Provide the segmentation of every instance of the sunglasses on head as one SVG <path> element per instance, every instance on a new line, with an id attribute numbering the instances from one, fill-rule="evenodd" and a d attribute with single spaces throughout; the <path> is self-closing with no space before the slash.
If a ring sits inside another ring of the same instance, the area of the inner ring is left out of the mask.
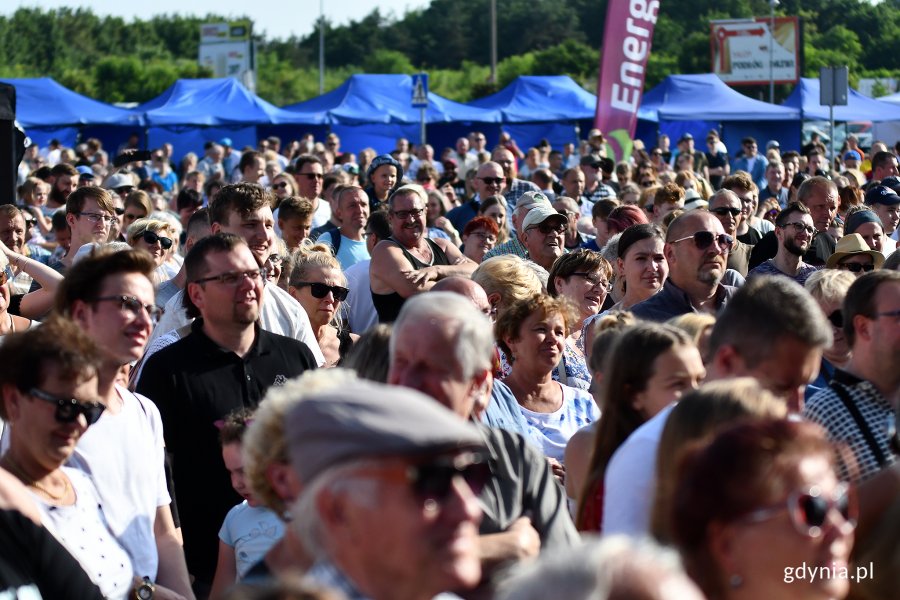
<path id="1" fill-rule="evenodd" d="M 149 230 L 145 230 L 142 235 L 143 240 L 149 245 L 153 245 L 158 241 L 163 249 L 167 250 L 172 247 L 173 241 L 171 238 L 160 236 L 156 233 Z"/>
<path id="2" fill-rule="evenodd" d="M 717 207 L 709 211 L 720 216 L 731 215 L 732 217 L 736 217 L 742 213 L 742 209 L 730 207 Z"/>
<path id="3" fill-rule="evenodd" d="M 318 282 L 298 282 L 292 285 L 297 288 L 309 286 L 312 297 L 319 299 L 324 299 L 331 291 L 333 298 L 337 301 L 345 301 L 349 294 L 349 289 L 341 286 L 330 286 L 326 284 Z"/>
<path id="4" fill-rule="evenodd" d="M 675 240 L 669 243 L 677 243 L 688 240 L 692 240 L 698 250 L 705 250 L 711 246 L 715 241 L 718 246 L 727 250 L 731 248 L 733 241 L 732 236 L 725 234 L 716 234 L 710 231 L 699 231 L 692 235 Z"/>
<path id="5" fill-rule="evenodd" d="M 875 268 L 874 264 L 845 263 L 838 265 L 838 268 L 844 270 L 848 270 L 854 273 L 865 272 L 872 272 Z"/>
<path id="6" fill-rule="evenodd" d="M 88 425 L 92 425 L 97 422 L 105 409 L 105 406 L 96 402 L 80 402 L 73 398 L 64 398 L 53 395 L 37 388 L 32 388 L 25 393 L 30 396 L 49 403 L 56 404 L 56 408 L 54 416 L 57 422 L 68 424 L 75 422 L 80 415 L 84 415 Z"/>
<path id="7" fill-rule="evenodd" d="M 843 314 L 841 309 L 837 309 L 830 313 L 827 317 L 828 321 L 835 327 L 839 329 L 843 327 Z"/>
<path id="8" fill-rule="evenodd" d="M 760 522 L 773 517 L 782 510 L 787 509 L 793 525 L 800 534 L 813 538 L 819 538 L 823 533 L 823 527 L 828 519 L 828 515 L 831 510 L 836 510 L 845 522 L 855 526 L 855 507 L 852 503 L 848 484 L 840 484 L 831 498 L 826 498 L 817 485 L 804 492 L 794 492 L 787 498 L 785 506 L 778 506 L 757 510 L 748 515 L 747 520 L 754 522 Z"/>

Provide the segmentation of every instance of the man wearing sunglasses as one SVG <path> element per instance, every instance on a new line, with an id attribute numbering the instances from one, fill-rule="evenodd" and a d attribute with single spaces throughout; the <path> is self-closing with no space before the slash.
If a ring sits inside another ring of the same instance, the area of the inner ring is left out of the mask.
<path id="1" fill-rule="evenodd" d="M 520 198 L 527 192 L 536 192 L 540 191 L 537 185 L 531 182 L 517 178 L 518 172 L 516 157 L 510 149 L 502 146 L 498 146 L 492 151 L 491 160 L 502 168 L 505 179 L 505 188 L 502 193 L 506 199 L 508 206 L 515 206 Z M 502 140 L 503 134 L 500 135 Z"/>
<path id="2" fill-rule="evenodd" d="M 134 573 L 139 579 L 145 577 L 190 598 L 191 590 L 182 547 L 177 535 L 170 506 L 171 499 L 166 480 L 163 431 L 159 410 L 148 398 L 131 393 L 119 383 L 124 369 L 141 357 L 159 311 L 154 302 L 154 288 L 150 279 L 156 265 L 144 251 L 132 250 L 115 252 L 107 250 L 81 260 L 69 270 L 57 294 L 56 311 L 75 322 L 99 348 L 102 358 L 99 370 L 98 394 L 106 409 L 101 417 L 79 441 L 69 464 L 91 475 L 100 497 L 110 529 L 132 558 Z"/>
<path id="3" fill-rule="evenodd" d="M 742 205 L 741 201 L 733 191 L 721 189 L 709 199 L 709 212 L 716 216 L 723 226 L 725 233 L 731 236 L 734 240 L 727 262 L 727 267 L 740 273 L 743 277 L 747 276 L 749 268 L 749 258 L 752 247 L 742 242 L 737 239 L 737 231 L 744 218 Z"/>
<path id="4" fill-rule="evenodd" d="M 466 224 L 478 215 L 478 211 L 482 200 L 494 195 L 501 194 L 507 182 L 506 177 L 501 166 L 495 162 L 489 161 L 483 164 L 477 169 L 473 184 L 476 193 L 470 200 L 449 211 L 446 216 L 457 231 L 463 231 Z"/>
<path id="5" fill-rule="evenodd" d="M 492 370 L 494 347 L 490 320 L 479 310 L 476 296 L 461 285 L 453 292 L 430 292 L 407 301 L 394 326 L 390 347 L 390 369 L 387 382 L 420 391 L 450 410 L 463 420 L 476 422 L 489 454 L 492 484 L 484 487 L 479 496 L 484 514 L 480 527 L 479 543 L 481 548 L 484 592 L 497 581 L 511 564 L 535 556 L 542 551 L 553 551 L 576 544 L 578 536 L 567 510 L 565 497 L 546 460 L 523 436 L 504 428 L 490 428 L 483 424 L 486 408 L 496 423 L 502 418 L 520 421 L 522 416 L 513 398 L 511 407 L 491 400 Z M 481 299 L 487 305 L 485 293 L 479 288 Z"/>
<path id="6" fill-rule="evenodd" d="M 322 160 L 315 155 L 308 154 L 299 156 L 295 162 L 293 174 L 298 186 L 298 195 L 310 201 L 313 205 L 312 227 L 316 228 L 327 224 L 331 218 L 331 208 L 328 202 L 321 199 L 324 182 L 324 168 Z"/>
<path id="7" fill-rule="evenodd" d="M 302 489 L 291 511 L 293 528 L 317 560 L 306 575 L 314 581 L 339 590 L 345 597 L 390 600 L 401 598 L 432 598 L 443 592 L 462 591 L 475 587 L 482 576 L 477 532 L 482 513 L 476 495 L 490 478 L 483 441 L 477 429 L 417 391 L 361 381 L 337 389 L 310 393 L 290 410 L 285 420 L 285 435 L 292 467 Z"/>
<path id="8" fill-rule="evenodd" d="M 569 221 L 569 217 L 559 212 L 550 205 L 540 203 L 530 210 L 523 220 L 521 240 L 528 253 L 526 258 L 536 263 L 548 271 L 550 270 L 553 264 L 565 251 L 565 235 Z"/>
<path id="9" fill-rule="evenodd" d="M 685 213 L 673 220 L 667 231 L 664 252 L 669 265 L 669 275 L 662 289 L 652 297 L 632 307 L 635 316 L 646 320 L 662 322 L 679 315 L 693 312 L 715 314 L 726 304 L 736 289 L 721 283 L 725 273 L 728 254 L 734 239 L 725 233 L 721 223 L 716 217 L 707 211 L 698 209 Z"/>
<path id="10" fill-rule="evenodd" d="M 765 275 L 787 276 L 803 286 L 808 277 L 818 269 L 804 262 L 803 257 L 809 250 L 816 232 L 810 212 L 804 205 L 794 201 L 776 217 L 775 226 L 775 235 L 778 242 L 778 249 L 775 257 L 764 262 L 750 271 L 748 278 Z"/>
<path id="11" fill-rule="evenodd" d="M 840 460 L 842 475 L 858 482 L 866 480 L 895 462 L 897 458 L 891 439 L 896 432 L 895 413 L 900 383 L 900 371 L 897 367 L 897 358 L 900 354 L 900 272 L 888 270 L 880 270 L 863 275 L 850 286 L 843 304 L 843 330 L 852 352 L 850 360 L 844 369 L 837 369 L 829 386 L 812 397 L 804 406 L 803 416 L 823 426 L 831 440 L 841 447 L 851 449 L 854 460 Z"/>
<path id="12" fill-rule="evenodd" d="M 167 451 L 172 458 L 174 480 L 188 566 L 196 581 L 195 588 L 199 597 L 211 582 L 215 571 L 217 551 L 217 533 L 228 510 L 242 499 L 233 491 L 227 472 L 221 468 L 221 454 L 214 422 L 237 408 L 257 406 L 268 388 L 316 367 L 316 361 L 307 346 L 299 341 L 264 330 L 258 323 L 264 297 L 274 286 L 264 287 L 265 272 L 244 240 L 234 234 L 217 233 L 198 241 L 185 259 L 187 284 L 184 303 L 190 317 L 196 317 L 186 336 L 147 358 L 135 390 L 155 401 L 160 411 Z"/>
<path id="13" fill-rule="evenodd" d="M 430 239 L 426 237 L 425 209 L 427 198 L 424 188 L 415 184 L 408 184 L 397 189 L 388 200 L 392 236 L 387 240 L 382 241 L 373 249 L 370 267 L 371 294 L 381 322 L 393 322 L 407 297 L 427 291 L 439 280 L 454 275 L 469 277 L 478 265 L 463 255 L 457 247 L 445 239 Z"/>

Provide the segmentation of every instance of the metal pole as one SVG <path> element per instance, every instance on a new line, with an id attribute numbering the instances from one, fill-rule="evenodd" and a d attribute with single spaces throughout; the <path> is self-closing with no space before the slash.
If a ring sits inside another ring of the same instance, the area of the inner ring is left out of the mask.
<path id="1" fill-rule="evenodd" d="M 422 107 L 424 108 L 420 108 L 420 144 L 423 145 L 427 144 L 426 137 L 426 108 Z"/>
<path id="2" fill-rule="evenodd" d="M 835 130 L 834 113 L 833 115 L 834 107 L 833 103 L 829 105 L 830 119 L 830 154 L 828 164 L 829 164 L 827 172 L 830 175 L 834 161 L 835 153 Z"/>
<path id="3" fill-rule="evenodd" d="M 490 73 L 490 83 L 497 85 L 497 21 L 496 0 L 490 0 L 490 50 L 491 54 L 490 58 L 491 62 Z"/>
<path id="4" fill-rule="evenodd" d="M 324 7 L 324 0 L 320 0 L 319 38 L 319 95 L 324 94 L 324 89 L 325 85 L 324 81 L 325 63 L 325 30 Z"/>
<path id="5" fill-rule="evenodd" d="M 770 13 L 769 36 L 769 72 L 770 77 L 769 102 L 774 104 L 774 68 L 773 64 L 774 44 L 775 14 L 774 16 L 775 7 L 779 4 L 779 0 L 770 0 Z"/>

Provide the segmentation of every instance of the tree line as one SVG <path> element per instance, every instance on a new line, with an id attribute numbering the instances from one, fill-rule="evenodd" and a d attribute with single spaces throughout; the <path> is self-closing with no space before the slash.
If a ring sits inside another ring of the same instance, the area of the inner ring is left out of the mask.
<path id="1" fill-rule="evenodd" d="M 352 73 L 412 73 L 424 70 L 431 74 L 431 89 L 442 96 L 464 102 L 498 90 L 520 75 L 567 74 L 590 90 L 595 91 L 607 0 L 498 0 L 498 82 L 489 84 L 489 0 L 432 0 L 430 6 L 401 15 L 383 14 L 378 8 L 344 26 L 325 22 L 326 90 L 334 89 Z M 0 77 L 52 77 L 67 87 L 106 102 L 143 102 L 158 95 L 178 79 L 211 76 L 197 62 L 200 23 L 229 20 L 213 14 L 202 16 L 160 15 L 128 22 L 118 17 L 100 17 L 88 9 L 58 9 L 20 8 L 10 15 L 0 17 Z M 815 77 L 820 66 L 846 64 L 850 69 L 852 84 L 862 77 L 900 77 L 895 56 L 900 55 L 900 0 L 885 0 L 877 4 L 864 0 L 782 0 L 775 15 L 797 15 L 802 19 L 803 75 Z M 669 74 L 700 73 L 710 70 L 709 20 L 769 15 L 769 0 L 662 0 L 646 80 L 648 90 Z M 256 36 L 258 94 L 277 105 L 286 105 L 318 95 L 318 33 L 314 33 L 277 40 Z M 743 87 L 738 90 L 758 98 L 767 97 L 767 90 Z M 777 100 L 785 98 L 791 87 L 779 86 Z"/>

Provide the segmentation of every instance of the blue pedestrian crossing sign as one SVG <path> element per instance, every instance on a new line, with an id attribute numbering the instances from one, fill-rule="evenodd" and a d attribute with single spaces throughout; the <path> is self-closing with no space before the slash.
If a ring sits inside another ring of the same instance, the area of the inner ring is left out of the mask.
<path id="1" fill-rule="evenodd" d="M 413 80 L 412 95 L 412 108 L 428 108 L 428 73 L 421 73 L 412 75 Z"/>

